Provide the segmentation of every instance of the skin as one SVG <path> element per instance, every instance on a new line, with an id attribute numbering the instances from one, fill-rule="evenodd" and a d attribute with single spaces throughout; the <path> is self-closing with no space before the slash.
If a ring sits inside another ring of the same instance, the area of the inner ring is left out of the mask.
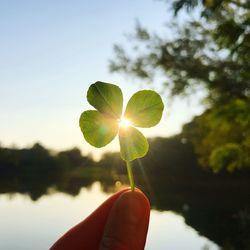
<path id="1" fill-rule="evenodd" d="M 89 216 L 84 220 L 65 233 L 60 239 L 58 239 L 50 249 L 53 250 L 129 250 L 143 250 L 145 245 L 148 228 L 150 212 L 150 205 L 146 196 L 138 189 L 132 191 L 129 189 L 125 189 L 117 193 L 116 193 L 109 198 L 101 205 Z"/>

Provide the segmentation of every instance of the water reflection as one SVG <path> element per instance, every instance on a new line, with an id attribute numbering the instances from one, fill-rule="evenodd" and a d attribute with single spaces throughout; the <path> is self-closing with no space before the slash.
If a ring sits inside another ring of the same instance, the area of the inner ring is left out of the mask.
<path id="1" fill-rule="evenodd" d="M 108 195 L 100 191 L 99 185 L 95 185 L 89 190 L 82 188 L 78 196 L 73 196 L 63 193 L 56 193 L 49 195 L 45 195 L 35 202 L 25 195 L 16 194 L 10 197 L 6 194 L 0 196 L 1 217 L 0 230 L 1 234 L 0 249 L 7 250 L 9 249 L 14 250 L 22 249 L 29 250 L 37 250 L 48 249 L 52 244 L 61 234 L 84 218 L 103 201 L 107 198 Z"/>
<path id="2" fill-rule="evenodd" d="M 0 249 L 13 250 L 23 249 L 28 250 L 35 249 L 37 250 L 48 249 L 59 236 L 69 228 L 77 223 L 87 216 L 92 211 L 103 201 L 109 196 L 102 192 L 100 183 L 95 183 L 88 189 L 82 188 L 77 196 L 73 196 L 63 193 L 56 193 L 44 196 L 35 202 L 24 195 L 16 194 L 10 197 L 6 194 L 0 195 L 1 217 L 0 229 L 1 233 Z M 172 212 L 160 212 L 153 210 L 151 214 L 151 218 L 147 242 L 146 246 L 146 250 L 164 250 L 168 249 L 175 250 L 187 250 L 185 249 L 199 250 L 206 245 L 210 246 L 210 250 L 218 249 L 215 245 L 204 237 L 199 236 L 197 232 L 190 227 L 186 226 L 182 217 Z"/>

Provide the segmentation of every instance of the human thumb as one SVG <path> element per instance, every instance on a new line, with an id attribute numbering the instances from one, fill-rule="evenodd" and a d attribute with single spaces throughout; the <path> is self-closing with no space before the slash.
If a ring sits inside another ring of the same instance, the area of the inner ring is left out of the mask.
<path id="1" fill-rule="evenodd" d="M 100 250 L 140 250 L 144 249 L 148 228 L 150 212 L 150 205 L 148 200 L 144 194 L 138 190 L 133 191 L 129 191 L 122 193 L 113 206 L 110 212 L 104 231 L 100 246 Z"/>

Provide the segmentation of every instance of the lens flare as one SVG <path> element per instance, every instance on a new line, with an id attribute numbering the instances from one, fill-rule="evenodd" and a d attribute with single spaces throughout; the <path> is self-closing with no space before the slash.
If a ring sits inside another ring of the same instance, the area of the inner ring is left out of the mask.
<path id="1" fill-rule="evenodd" d="M 119 122 L 119 126 L 123 128 L 127 128 L 127 127 L 131 126 L 131 124 L 129 120 L 125 118 L 121 118 Z"/>

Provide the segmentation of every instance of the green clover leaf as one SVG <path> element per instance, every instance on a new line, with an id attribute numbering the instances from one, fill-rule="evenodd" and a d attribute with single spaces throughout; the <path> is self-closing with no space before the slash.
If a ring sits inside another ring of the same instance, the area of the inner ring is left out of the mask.
<path id="1" fill-rule="evenodd" d="M 119 133 L 120 150 L 121 158 L 126 161 L 131 161 L 138 158 L 145 156 L 148 151 L 149 146 L 147 140 L 142 133 L 135 128 L 131 126 L 127 127 L 121 127 Z"/>
<path id="2" fill-rule="evenodd" d="M 101 82 L 100 81 L 91 85 L 87 93 L 87 99 L 90 104 L 100 112 L 103 113 L 107 114 L 114 117 L 115 118 L 120 118 L 122 112 L 123 102 L 123 98 L 121 89 L 117 86 L 113 84 Z"/>
<path id="3" fill-rule="evenodd" d="M 121 89 L 117 86 L 113 84 L 98 81 L 90 86 L 87 93 L 87 101 L 97 110 L 89 110 L 85 111 L 81 114 L 79 124 L 84 137 L 87 142 L 93 146 L 99 148 L 105 146 L 113 140 L 118 133 L 119 137 L 121 158 L 126 161 L 131 187 L 134 190 L 134 182 L 130 162 L 138 158 L 145 156 L 149 148 L 147 140 L 142 133 L 135 128 L 136 127 L 148 128 L 156 125 L 160 121 L 164 107 L 162 100 L 159 94 L 151 90 L 145 90 L 139 91 L 132 96 L 129 101 L 125 110 L 124 117 L 122 117 L 123 97 Z"/>
<path id="4" fill-rule="evenodd" d="M 118 131 L 118 123 L 113 120 L 112 118 L 97 111 L 93 110 L 89 110 L 82 113 L 80 119 L 80 126 L 83 134 L 87 142 L 93 146 L 94 146 L 98 148 L 103 147 L 111 142 L 115 137 Z"/>
<path id="5" fill-rule="evenodd" d="M 159 123 L 161 119 L 162 114 L 164 107 L 162 100 L 158 93 L 155 92 L 151 90 L 141 90 L 143 91 L 139 91 L 132 96 L 127 105 L 124 116 L 135 126 L 138 127 L 147 128 L 152 127 Z"/>

